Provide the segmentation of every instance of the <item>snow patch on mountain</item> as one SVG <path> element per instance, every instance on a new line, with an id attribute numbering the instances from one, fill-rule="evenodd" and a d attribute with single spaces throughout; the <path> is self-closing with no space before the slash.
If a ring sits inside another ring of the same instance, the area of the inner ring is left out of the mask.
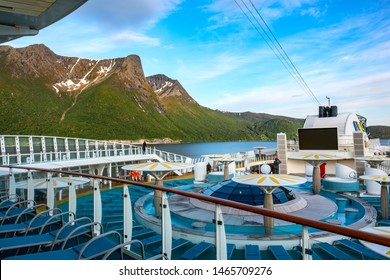
<path id="1" fill-rule="evenodd" d="M 90 60 L 87 64 L 88 69 L 85 73 L 82 78 L 69 78 L 63 81 L 58 82 L 53 85 L 53 87 L 58 94 L 60 90 L 67 92 L 75 91 L 83 89 L 89 85 L 104 78 L 111 73 L 114 68 L 115 64 L 115 60 L 111 60 L 108 65 L 101 65 L 98 67 L 100 60 Z M 67 74 L 67 77 L 72 77 L 72 73 L 77 65 L 80 64 L 80 58 L 78 58 L 71 68 Z"/>
<path id="2" fill-rule="evenodd" d="M 167 87 L 172 87 L 173 85 L 173 83 L 169 81 L 165 81 L 165 82 L 162 86 L 162 87 L 156 90 L 155 89 L 155 93 L 160 93 Z"/>

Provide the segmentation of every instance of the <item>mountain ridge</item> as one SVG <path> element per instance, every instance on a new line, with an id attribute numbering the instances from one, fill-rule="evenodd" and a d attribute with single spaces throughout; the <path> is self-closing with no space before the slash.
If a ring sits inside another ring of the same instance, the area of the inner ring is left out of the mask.
<path id="1" fill-rule="evenodd" d="M 302 126 L 303 119 L 249 112 L 237 113 L 224 112 L 203 107 L 194 100 L 179 82 L 161 74 L 145 77 L 140 56 L 132 55 L 121 58 L 97 60 L 57 55 L 44 45 L 33 45 L 23 48 L 14 48 L 7 46 L 0 46 L 0 64 L 3 70 L 0 74 L 0 127 L 3 134 L 51 135 L 97 139 L 117 139 L 128 140 L 169 138 L 173 141 L 195 142 L 208 141 L 272 140 L 277 137 L 264 129 L 272 127 L 271 132 L 285 131 L 291 139 L 298 128 Z"/>

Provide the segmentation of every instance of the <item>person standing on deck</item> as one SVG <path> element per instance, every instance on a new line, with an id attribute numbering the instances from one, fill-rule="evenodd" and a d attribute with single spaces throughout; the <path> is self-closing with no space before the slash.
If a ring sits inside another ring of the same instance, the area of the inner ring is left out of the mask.
<path id="1" fill-rule="evenodd" d="M 207 173 L 207 174 L 211 172 L 211 166 L 209 162 L 208 162 L 206 167 Z"/>
<path id="2" fill-rule="evenodd" d="M 276 157 L 273 164 L 274 166 L 274 174 L 279 174 L 279 166 L 281 162 L 278 158 L 279 157 Z"/>
<path id="3" fill-rule="evenodd" d="M 146 148 L 147 146 L 146 141 L 144 141 L 142 147 L 143 154 L 147 153 L 146 152 Z"/>

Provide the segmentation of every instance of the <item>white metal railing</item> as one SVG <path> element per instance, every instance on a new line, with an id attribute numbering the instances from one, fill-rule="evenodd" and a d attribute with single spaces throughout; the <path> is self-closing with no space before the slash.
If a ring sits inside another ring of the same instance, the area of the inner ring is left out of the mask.
<path id="1" fill-rule="evenodd" d="M 379 164 L 377 168 L 383 171 L 387 174 L 390 174 L 390 165 L 388 164 L 381 163 L 383 164 Z"/>
<path id="2" fill-rule="evenodd" d="M 101 223 L 102 215 L 102 205 L 99 182 L 109 180 L 113 181 L 120 184 L 124 184 L 122 197 L 123 201 L 123 207 L 127 207 L 123 217 L 124 242 L 132 240 L 132 223 L 126 224 L 127 222 L 132 221 L 133 216 L 129 191 L 127 185 L 136 185 L 147 188 L 151 190 L 158 190 L 162 192 L 161 199 L 161 204 L 162 209 L 160 229 L 162 237 L 162 253 L 170 259 L 172 248 L 172 231 L 173 229 L 167 196 L 168 193 L 176 194 L 182 196 L 202 200 L 215 205 L 215 237 L 216 259 L 227 259 L 226 250 L 227 245 L 224 218 L 220 206 L 225 206 L 249 212 L 258 215 L 262 215 L 302 225 L 302 232 L 296 236 L 297 246 L 301 246 L 302 259 L 311 259 L 305 252 L 310 251 L 310 246 L 316 242 L 315 236 L 320 237 L 326 232 L 359 239 L 386 246 L 390 246 L 390 240 L 383 235 L 379 235 L 351 228 L 314 220 L 302 217 L 286 214 L 260 207 L 253 206 L 223 199 L 204 195 L 200 193 L 181 190 L 177 189 L 120 179 L 68 171 L 56 171 L 45 169 L 35 168 L 31 168 L 31 170 L 54 173 L 72 176 L 81 176 L 89 178 L 93 183 L 93 187 L 94 203 L 93 212 L 94 221 Z M 308 227 L 314 228 L 324 231 L 317 234 L 309 234 Z M 11 167 L 15 169 L 20 167 Z M 8 166 L 2 166 L 7 168 Z"/>
<path id="3" fill-rule="evenodd" d="M 0 144 L 1 148 L 0 163 L 4 165 L 13 165 L 60 161 L 76 160 L 92 158 L 98 158 L 137 155 L 141 155 L 144 153 L 140 145 L 127 144 L 120 142 L 95 140 L 78 138 L 57 137 L 51 136 L 35 136 L 13 135 L 0 135 Z M 158 156 L 165 161 L 186 162 L 188 157 L 185 156 L 159 150 L 154 147 L 146 147 L 145 154 L 153 154 Z"/>

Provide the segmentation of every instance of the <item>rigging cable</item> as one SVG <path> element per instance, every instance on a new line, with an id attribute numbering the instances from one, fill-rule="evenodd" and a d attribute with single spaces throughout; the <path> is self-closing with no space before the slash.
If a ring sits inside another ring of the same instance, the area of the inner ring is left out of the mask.
<path id="1" fill-rule="evenodd" d="M 241 0 L 242 3 L 261 29 L 268 39 L 265 38 L 256 25 L 250 18 L 236 0 L 234 0 L 237 5 L 250 22 L 270 48 L 289 73 L 302 88 L 305 92 L 311 96 L 317 103 L 321 105 L 316 97 L 313 92 L 305 81 L 302 76 L 281 45 L 272 31 L 269 27 L 265 20 L 261 15 L 257 8 L 253 4 L 252 0 L 248 0 L 259 17 L 263 23 L 262 25 L 254 14 L 244 1 L 245 0 Z M 268 34 L 271 33 L 272 37 Z M 268 42 L 270 41 L 273 46 Z M 263 27 L 264 24 L 266 28 Z"/>
<path id="2" fill-rule="evenodd" d="M 282 46 L 279 42 L 267 23 L 266 22 L 264 18 L 261 15 L 258 10 L 254 5 L 252 1 L 253 0 L 249 0 L 249 1 L 267 28 L 282 51 L 287 58 L 290 63 L 306 87 L 317 102 L 318 103 L 321 105 L 320 103 L 310 88 L 305 81 L 296 67 L 287 54 Z"/>
<path id="3" fill-rule="evenodd" d="M 296 81 L 299 85 L 300 82 L 294 75 L 286 64 L 279 56 L 274 49 L 267 40 L 250 18 L 245 12 L 242 8 L 237 2 L 238 1 L 234 0 L 242 12 L 251 23 L 256 30 L 272 51 L 285 68 Z M 243 3 L 246 8 L 247 8 L 249 12 L 256 21 L 257 21 L 256 17 L 253 14 L 249 9 L 245 3 Z M 264 33 L 267 35 L 261 25 L 258 23 L 261 28 L 263 29 L 263 33 Z"/>

